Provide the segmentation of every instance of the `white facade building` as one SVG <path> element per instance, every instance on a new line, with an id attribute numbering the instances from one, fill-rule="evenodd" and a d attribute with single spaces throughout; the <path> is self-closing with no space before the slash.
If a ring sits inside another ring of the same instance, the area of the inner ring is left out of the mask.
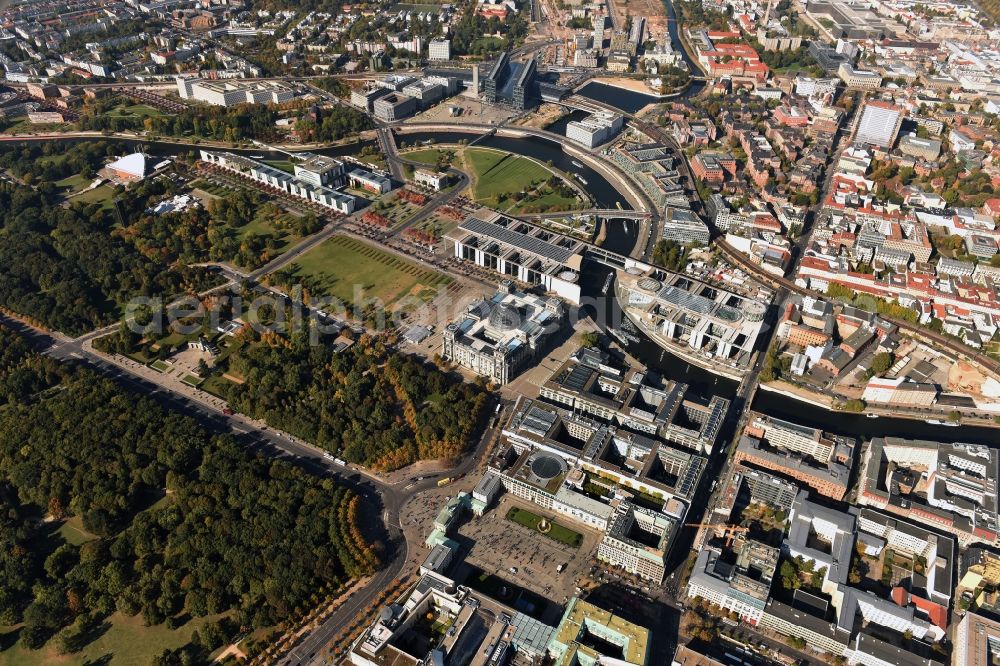
<path id="1" fill-rule="evenodd" d="M 451 47 L 450 40 L 444 39 L 434 39 L 429 42 L 428 57 L 430 61 L 446 61 L 451 59 Z"/>
<path id="2" fill-rule="evenodd" d="M 605 111 L 599 111 L 579 121 L 573 121 L 567 124 L 566 137 L 591 148 L 605 143 L 618 134 L 623 125 L 623 119 L 621 115 Z"/>

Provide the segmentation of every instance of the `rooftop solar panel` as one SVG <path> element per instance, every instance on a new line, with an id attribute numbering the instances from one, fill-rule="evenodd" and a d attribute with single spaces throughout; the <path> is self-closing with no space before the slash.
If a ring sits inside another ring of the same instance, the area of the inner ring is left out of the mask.
<path id="1" fill-rule="evenodd" d="M 549 242 L 518 232 L 509 229 L 500 225 L 475 218 L 469 218 L 460 226 L 465 231 L 490 238 L 523 251 L 561 263 L 566 263 L 573 254 L 572 251 Z"/>

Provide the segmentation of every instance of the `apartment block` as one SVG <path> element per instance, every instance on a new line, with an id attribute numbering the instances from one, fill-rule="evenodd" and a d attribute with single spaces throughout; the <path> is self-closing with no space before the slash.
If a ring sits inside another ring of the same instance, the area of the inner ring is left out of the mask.
<path id="1" fill-rule="evenodd" d="M 993 544 L 998 536 L 997 495 L 997 480 L 1000 469 L 996 450 L 985 446 L 958 443 L 952 444 L 892 437 L 879 437 L 872 440 L 862 462 L 858 502 L 954 534 L 963 546 L 976 542 Z"/>

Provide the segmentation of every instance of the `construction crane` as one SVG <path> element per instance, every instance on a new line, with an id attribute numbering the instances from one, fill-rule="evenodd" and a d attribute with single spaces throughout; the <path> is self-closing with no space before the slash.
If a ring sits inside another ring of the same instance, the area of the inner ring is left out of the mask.
<path id="1" fill-rule="evenodd" d="M 721 530 L 726 540 L 726 548 L 730 547 L 734 538 L 738 534 L 745 533 L 749 531 L 748 527 L 732 525 L 716 524 L 685 524 L 684 527 L 705 528 L 711 528 L 717 530 Z"/>

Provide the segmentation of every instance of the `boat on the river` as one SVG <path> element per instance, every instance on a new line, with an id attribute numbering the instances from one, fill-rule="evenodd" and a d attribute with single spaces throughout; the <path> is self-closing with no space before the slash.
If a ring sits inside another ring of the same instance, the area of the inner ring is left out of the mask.
<path id="1" fill-rule="evenodd" d="M 956 422 L 948 421 L 943 421 L 936 419 L 931 419 L 926 422 L 930 424 L 948 427 L 958 427 L 960 424 Z"/>

